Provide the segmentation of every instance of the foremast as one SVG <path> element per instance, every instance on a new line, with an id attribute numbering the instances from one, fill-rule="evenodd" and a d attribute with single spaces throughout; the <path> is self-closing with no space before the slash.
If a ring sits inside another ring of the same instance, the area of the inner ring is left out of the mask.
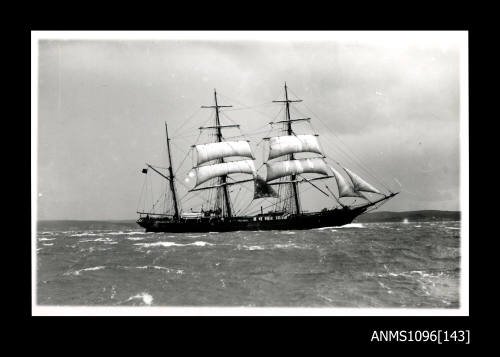
<path id="1" fill-rule="evenodd" d="M 227 175 L 226 174 L 219 176 L 219 186 L 217 189 L 217 201 L 219 201 L 220 193 L 222 192 L 223 199 L 223 203 L 225 207 L 225 210 L 223 210 L 223 215 L 225 214 L 228 218 L 232 217 L 232 210 L 231 205 L 230 198 L 227 185 Z M 218 143 L 223 142 L 223 137 L 221 129 L 223 127 L 220 123 L 219 112 L 219 108 L 233 107 L 229 105 L 218 105 L 217 94 L 216 89 L 214 89 L 214 101 L 215 105 L 211 106 L 202 106 L 202 108 L 211 108 L 215 109 L 215 127 L 206 127 L 212 129 L 216 129 L 216 137 Z M 225 163 L 224 157 L 221 157 L 218 161 L 218 163 Z M 216 202 L 216 206 L 219 206 L 219 202 Z M 205 128 L 199 128 L 202 129 L 207 129 Z"/>

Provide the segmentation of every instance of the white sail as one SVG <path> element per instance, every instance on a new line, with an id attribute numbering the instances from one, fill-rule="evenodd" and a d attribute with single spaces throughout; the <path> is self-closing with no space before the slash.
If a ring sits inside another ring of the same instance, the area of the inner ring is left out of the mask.
<path id="1" fill-rule="evenodd" d="M 197 165 L 200 165 L 211 160 L 234 156 L 248 157 L 249 158 L 254 159 L 253 153 L 248 142 L 246 141 L 224 141 L 226 142 L 221 142 L 197 145 L 195 146 L 197 154 Z"/>
<path id="2" fill-rule="evenodd" d="M 349 176 L 352 181 L 354 185 L 354 190 L 359 191 L 370 192 L 382 194 L 380 191 L 370 184 L 354 173 L 350 170 L 346 168 L 344 168 L 344 169 Z"/>
<path id="3" fill-rule="evenodd" d="M 336 170 L 332 167 L 330 167 L 335 177 L 337 184 L 339 193 L 339 197 L 360 197 L 364 198 L 364 197 L 360 192 L 356 192 L 351 182 L 350 182 L 346 179 Z"/>
<path id="4" fill-rule="evenodd" d="M 322 154 L 317 137 L 313 135 L 289 135 L 285 136 L 270 137 L 270 148 L 268 160 L 271 160 L 275 158 L 280 156 L 294 153 L 309 152 L 315 153 Z"/>
<path id="5" fill-rule="evenodd" d="M 195 168 L 196 172 L 196 187 L 212 178 L 224 175 L 236 173 L 243 173 L 255 175 L 256 171 L 254 164 L 252 160 L 244 160 L 242 161 L 236 161 L 224 163 L 202 166 Z"/>
<path id="6" fill-rule="evenodd" d="M 266 180 L 267 182 L 286 176 L 298 174 L 303 173 L 316 173 L 320 174 L 329 175 L 328 168 L 326 164 L 322 158 L 315 158 L 311 159 L 303 159 L 282 161 L 270 163 L 266 163 L 267 172 L 267 176 Z"/>

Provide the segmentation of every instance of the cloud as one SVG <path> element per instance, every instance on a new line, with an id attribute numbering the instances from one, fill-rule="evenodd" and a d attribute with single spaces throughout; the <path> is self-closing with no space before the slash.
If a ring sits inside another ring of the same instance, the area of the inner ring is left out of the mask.
<path id="1" fill-rule="evenodd" d="M 355 169 L 360 169 L 356 161 L 343 153 L 350 150 L 368 167 L 393 183 L 396 176 L 408 191 L 416 192 L 427 208 L 438 208 L 444 198 L 450 200 L 445 206 L 458 208 L 458 150 L 459 99 L 458 52 L 454 45 L 394 45 L 360 42 L 170 41 L 41 41 L 39 55 L 39 187 L 44 196 L 39 210 L 41 218 L 132 218 L 134 214 L 142 180 L 139 170 L 146 160 L 158 164 L 166 162 L 163 122 L 168 120 L 170 132 L 181 137 L 173 141 L 174 163 L 180 164 L 187 155 L 202 123 L 212 120 L 213 113 L 198 106 L 212 104 L 214 87 L 219 91 L 221 104 L 260 106 L 247 110 L 227 111 L 221 120 L 231 119 L 241 124 L 243 132 L 260 132 L 252 138 L 252 146 L 258 149 L 257 159 L 262 161 L 261 146 L 256 146 L 268 128 L 267 123 L 282 114 L 280 106 L 270 101 L 282 98 L 284 80 L 289 84 L 291 97 L 305 100 L 292 108 L 292 115 L 313 117 L 312 124 L 330 153 Z M 394 209 L 412 208 L 412 200 L 404 198 L 390 203 Z M 192 167 L 191 159 L 186 159 L 179 171 L 184 176 Z M 306 130 L 306 126 L 297 126 L 298 130 Z"/>

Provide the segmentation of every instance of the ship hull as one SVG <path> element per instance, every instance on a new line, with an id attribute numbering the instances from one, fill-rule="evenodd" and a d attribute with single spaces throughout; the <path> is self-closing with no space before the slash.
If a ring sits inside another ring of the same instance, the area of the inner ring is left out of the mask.
<path id="1" fill-rule="evenodd" d="M 286 217 L 280 217 L 269 215 L 264 215 L 226 218 L 222 219 L 216 218 L 182 219 L 175 221 L 171 219 L 167 220 L 163 218 L 141 218 L 137 222 L 141 227 L 145 228 L 147 232 L 171 232 L 175 233 L 192 232 L 217 232 L 240 231 L 249 230 L 253 231 L 260 230 L 297 230 L 336 226 L 340 226 L 351 223 L 355 218 L 366 211 L 367 207 L 360 207 L 356 208 L 348 208 L 328 210 L 314 213 L 295 215 L 290 215 Z"/>

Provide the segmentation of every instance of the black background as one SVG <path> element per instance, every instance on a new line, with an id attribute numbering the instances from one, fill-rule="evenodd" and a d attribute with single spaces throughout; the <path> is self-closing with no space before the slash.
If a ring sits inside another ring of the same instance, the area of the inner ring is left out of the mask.
<path id="1" fill-rule="evenodd" d="M 284 3 L 230 2 L 183 3 L 184 8 L 172 3 L 155 4 L 139 3 L 94 4 L 76 3 L 26 5 L 14 26 L 7 27 L 6 31 L 17 30 L 16 44 L 20 49 L 8 48 L 8 54 L 18 70 L 9 71 L 21 87 L 14 94 L 22 101 L 19 105 L 4 103 L 17 114 L 11 122 L 21 126 L 15 142 L 22 157 L 13 161 L 11 168 L 18 172 L 24 171 L 24 181 L 16 174 L 16 180 L 24 185 L 9 202 L 21 205 L 15 212 L 23 212 L 24 216 L 15 215 L 17 223 L 12 228 L 17 238 L 14 249 L 24 254 L 15 254 L 16 283 L 23 285 L 16 290 L 15 300 L 23 302 L 20 309 L 6 309 L 9 313 L 16 312 L 16 324 L 10 326 L 10 332 L 22 338 L 18 347 L 63 354 L 85 353 L 114 355 L 125 352 L 148 356 L 154 354 L 169 355 L 190 354 L 194 351 L 205 354 L 290 354 L 333 356 L 346 353 L 351 356 L 361 346 L 369 348 L 368 353 L 377 351 L 379 347 L 407 346 L 411 351 L 424 343 L 381 343 L 369 342 L 374 330 L 444 330 L 471 329 L 471 345 L 484 343 L 488 334 L 488 326 L 480 322 L 481 317 L 493 313 L 477 310 L 473 290 L 485 290 L 474 276 L 479 269 L 475 263 L 478 243 L 474 232 L 475 212 L 470 213 L 470 317 L 404 317 L 388 316 L 366 317 L 361 316 L 343 317 L 45 317 L 31 316 L 31 210 L 30 145 L 30 45 L 30 31 L 35 30 L 469 30 L 469 86 L 475 86 L 474 72 L 471 68 L 477 61 L 471 52 L 475 47 L 475 30 L 471 30 L 472 16 L 456 13 L 457 5 L 437 9 L 435 4 L 388 4 L 373 3 L 369 8 L 358 2 L 349 7 L 343 4 Z M 496 303 L 494 299 L 485 304 L 486 309 L 495 307 Z M 25 120 L 18 119 L 21 107 Z M 15 131 L 3 128 L 7 136 Z M 3 16 L 8 18 L 11 12 L 5 11 Z M 470 113 L 476 112 L 471 102 Z M 469 92 L 472 101 L 475 96 Z M 24 279 L 20 279 L 20 270 Z"/>

